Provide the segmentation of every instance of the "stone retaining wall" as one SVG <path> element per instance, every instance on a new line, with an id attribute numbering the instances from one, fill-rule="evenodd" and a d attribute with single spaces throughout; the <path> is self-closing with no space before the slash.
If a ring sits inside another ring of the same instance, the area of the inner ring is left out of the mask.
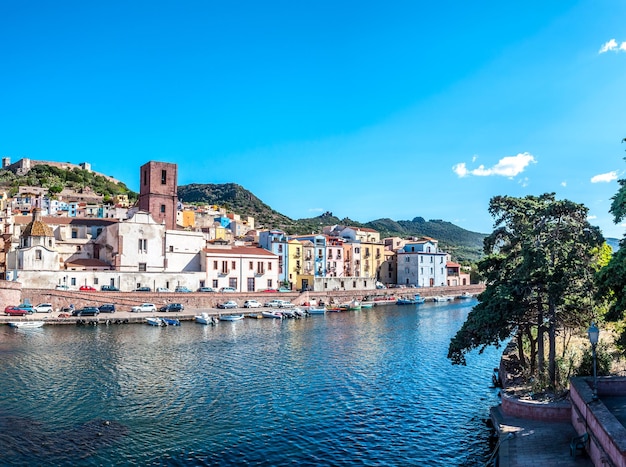
<path id="1" fill-rule="evenodd" d="M 578 377 L 570 379 L 570 398 L 572 403 L 571 422 L 579 436 L 586 432 L 591 435 L 586 450 L 595 465 L 611 465 L 626 467 L 626 429 L 608 409 L 602 402 L 602 398 L 593 401 L 593 392 L 588 377 Z M 597 386 L 599 396 L 626 396 L 626 378 L 620 377 L 600 377 Z"/>

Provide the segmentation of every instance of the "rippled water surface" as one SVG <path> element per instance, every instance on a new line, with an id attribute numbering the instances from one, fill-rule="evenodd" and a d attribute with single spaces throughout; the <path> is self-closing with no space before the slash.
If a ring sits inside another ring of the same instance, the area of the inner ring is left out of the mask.
<path id="1" fill-rule="evenodd" d="M 495 390 L 490 388 L 491 371 L 497 364 L 500 352 L 495 349 L 469 356 L 467 367 L 452 366 L 446 358 L 449 340 L 461 326 L 474 301 L 431 304 L 415 306 L 385 306 L 357 312 L 334 313 L 297 320 L 245 320 L 208 327 L 185 321 L 181 327 L 158 328 L 146 325 L 118 325 L 94 327 L 50 326 L 28 331 L 0 327 L 0 460 L 3 465 L 286 465 L 452 465 L 479 466 L 488 458 L 488 408 L 498 402 Z"/>

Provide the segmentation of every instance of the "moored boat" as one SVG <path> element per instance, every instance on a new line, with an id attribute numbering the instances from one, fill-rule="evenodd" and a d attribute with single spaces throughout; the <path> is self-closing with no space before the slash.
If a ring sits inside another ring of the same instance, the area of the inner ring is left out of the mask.
<path id="1" fill-rule="evenodd" d="M 270 310 L 266 311 L 262 311 L 262 316 L 265 318 L 282 319 L 284 318 L 283 314 L 280 312 L 276 310 Z"/>
<path id="2" fill-rule="evenodd" d="M 45 324 L 44 321 L 18 321 L 14 322 L 8 322 L 8 326 L 18 328 L 25 329 L 30 329 L 42 327 Z"/>
<path id="3" fill-rule="evenodd" d="M 166 325 L 161 318 L 155 317 L 150 317 L 146 318 L 146 323 L 152 326 L 164 326 Z"/>
<path id="4" fill-rule="evenodd" d="M 174 318 L 168 318 L 162 317 L 164 318 L 160 318 L 165 325 L 170 326 L 180 326 L 180 322 L 178 319 Z"/>
<path id="5" fill-rule="evenodd" d="M 242 314 L 236 314 L 234 315 L 220 315 L 219 319 L 222 321 L 236 321 L 240 320 L 244 318 L 244 315 Z"/>
<path id="6" fill-rule="evenodd" d="M 470 299 L 474 297 L 471 293 L 465 292 L 464 292 L 458 296 L 457 297 L 457 298 L 462 299 Z"/>
<path id="7" fill-rule="evenodd" d="M 325 314 L 326 312 L 326 308 L 323 307 L 319 308 L 311 307 L 309 308 L 308 309 L 308 313 L 311 314 Z"/>
<path id="8" fill-rule="evenodd" d="M 207 313 L 200 313 L 202 314 L 194 317 L 195 321 L 200 324 L 209 325 L 213 325 L 217 324 L 217 319 L 213 316 L 211 316 Z"/>

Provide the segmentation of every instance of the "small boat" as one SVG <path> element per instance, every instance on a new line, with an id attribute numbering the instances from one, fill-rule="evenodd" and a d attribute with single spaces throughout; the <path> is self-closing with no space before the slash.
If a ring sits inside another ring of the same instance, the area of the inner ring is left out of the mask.
<path id="1" fill-rule="evenodd" d="M 147 325 L 148 324 L 152 326 L 164 326 L 166 325 L 161 318 L 155 317 L 150 317 L 146 318 Z"/>
<path id="2" fill-rule="evenodd" d="M 200 324 L 209 325 L 213 325 L 217 324 L 217 319 L 213 316 L 211 316 L 207 313 L 200 313 L 202 314 L 194 317 L 195 321 Z"/>
<path id="3" fill-rule="evenodd" d="M 263 311 L 262 314 L 263 317 L 266 318 L 283 319 L 284 317 L 282 313 L 276 310 L 270 310 L 268 311 Z"/>
<path id="4" fill-rule="evenodd" d="M 373 308 L 373 304 L 371 303 L 362 303 L 361 306 L 362 310 L 363 309 Z"/>
<path id="5" fill-rule="evenodd" d="M 220 315 L 219 319 L 222 321 L 236 321 L 240 320 L 244 318 L 244 315 L 242 314 L 237 314 L 235 315 Z"/>
<path id="6" fill-rule="evenodd" d="M 174 318 L 160 318 L 166 326 L 180 326 L 180 322 L 178 319 Z"/>
<path id="7" fill-rule="evenodd" d="M 44 321 L 19 321 L 15 322 L 8 322 L 8 326 L 18 328 L 25 329 L 32 329 L 41 327 L 45 324 Z"/>
<path id="8" fill-rule="evenodd" d="M 463 292 L 462 294 L 457 297 L 457 298 L 462 299 L 469 299 L 473 298 L 473 296 L 472 294 L 467 292 Z"/>
<path id="9" fill-rule="evenodd" d="M 323 308 L 317 308 L 311 307 L 308 309 L 308 313 L 311 314 L 324 314 L 326 313 L 326 309 L 322 307 Z"/>
<path id="10" fill-rule="evenodd" d="M 343 312 L 344 311 L 356 311 L 361 309 L 361 304 L 358 300 L 354 299 L 346 304 L 339 305 Z"/>
<path id="11" fill-rule="evenodd" d="M 432 297 L 433 301 L 438 302 L 444 302 L 451 301 L 455 298 L 451 296 L 443 296 L 437 295 Z"/>
<path id="12" fill-rule="evenodd" d="M 339 306 L 327 306 L 326 309 L 327 312 L 339 312 L 343 311 L 341 307 Z"/>

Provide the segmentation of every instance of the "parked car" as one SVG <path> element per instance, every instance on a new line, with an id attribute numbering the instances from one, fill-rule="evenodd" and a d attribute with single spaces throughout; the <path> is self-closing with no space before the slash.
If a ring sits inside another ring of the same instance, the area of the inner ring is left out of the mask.
<path id="1" fill-rule="evenodd" d="M 238 306 L 237 302 L 231 300 L 226 302 L 218 304 L 217 307 L 223 309 L 227 309 L 238 308 Z"/>
<path id="2" fill-rule="evenodd" d="M 278 292 L 277 289 L 269 288 L 267 289 L 262 290 L 262 292 L 267 293 L 274 293 Z"/>
<path id="3" fill-rule="evenodd" d="M 216 292 L 214 291 L 216 290 L 211 287 L 201 287 L 196 291 L 201 292 L 209 293 L 212 292 Z"/>
<path id="4" fill-rule="evenodd" d="M 154 304 L 150 303 L 143 303 L 140 305 L 134 306 L 131 308 L 131 312 L 156 312 L 157 310 L 156 306 Z"/>
<path id="5" fill-rule="evenodd" d="M 246 308 L 258 308 L 262 306 L 262 304 L 256 300 L 246 300 L 243 305 L 245 309 Z"/>
<path id="6" fill-rule="evenodd" d="M 164 287 L 157 287 L 156 290 L 156 292 L 161 293 L 168 293 L 171 291 L 168 288 Z"/>
<path id="7" fill-rule="evenodd" d="M 175 291 L 175 292 L 180 293 L 190 293 L 191 291 L 190 289 L 184 286 L 176 286 Z"/>
<path id="8" fill-rule="evenodd" d="M 49 313 L 53 311 L 53 307 L 52 304 L 48 303 L 42 303 L 35 306 L 34 309 L 35 312 L 44 313 Z"/>
<path id="9" fill-rule="evenodd" d="M 70 289 L 69 286 L 62 284 L 60 284 L 55 287 L 55 290 L 68 290 Z"/>
<path id="10" fill-rule="evenodd" d="M 83 285 L 78 289 L 81 291 L 95 291 L 96 289 L 92 286 L 87 285 Z"/>
<path id="11" fill-rule="evenodd" d="M 28 313 L 33 313 L 35 312 L 34 308 L 31 303 L 27 300 L 17 305 L 16 309 L 17 308 L 25 311 Z"/>
<path id="12" fill-rule="evenodd" d="M 72 316 L 96 316 L 100 313 L 99 308 L 95 307 L 86 307 L 79 309 L 75 310 L 72 312 Z"/>
<path id="13" fill-rule="evenodd" d="M 263 307 L 271 307 L 278 308 L 282 302 L 282 300 L 274 299 L 264 303 Z"/>
<path id="14" fill-rule="evenodd" d="M 7 306 L 4 311 L 5 315 L 10 316 L 23 316 L 28 314 L 28 311 L 24 309 L 21 309 L 16 306 Z"/>
<path id="15" fill-rule="evenodd" d="M 231 293 L 236 292 L 236 289 L 232 287 L 223 287 L 218 290 L 222 293 Z"/>
<path id="16" fill-rule="evenodd" d="M 291 292 L 293 291 L 289 288 L 285 287 L 280 287 L 278 290 L 278 292 L 282 292 L 280 293 L 287 292 Z"/>
<path id="17" fill-rule="evenodd" d="M 161 312 L 177 312 L 184 311 L 184 305 L 180 303 L 169 303 L 159 308 L 160 313 Z"/>
<path id="18" fill-rule="evenodd" d="M 101 291 L 119 291 L 119 288 L 116 287 L 112 285 L 102 285 L 101 287 Z"/>
<path id="19" fill-rule="evenodd" d="M 113 313 L 117 310 L 116 309 L 114 304 L 104 304 L 100 306 L 99 309 L 101 313 Z"/>
<path id="20" fill-rule="evenodd" d="M 295 307 L 295 305 L 289 301 L 283 300 L 278 300 L 278 302 L 280 302 L 278 306 L 280 308 L 291 308 Z"/>
<path id="21" fill-rule="evenodd" d="M 151 288 L 149 287 L 142 286 L 135 289 L 135 291 L 140 292 L 151 292 Z"/>

